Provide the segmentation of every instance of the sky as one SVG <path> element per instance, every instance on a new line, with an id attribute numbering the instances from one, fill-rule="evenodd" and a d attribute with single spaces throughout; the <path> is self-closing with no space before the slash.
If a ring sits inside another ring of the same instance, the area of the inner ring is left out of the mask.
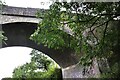
<path id="1" fill-rule="evenodd" d="M 50 4 L 53 2 L 49 0 L 1 0 L 6 3 L 6 5 L 20 7 L 26 7 L 37 8 L 41 8 L 48 9 Z"/>
<path id="2" fill-rule="evenodd" d="M 14 47 L 10 47 L 2 48 L 0 50 L 0 80 L 5 77 L 12 77 L 12 73 L 14 69 L 15 68 L 24 64 L 27 62 L 30 62 L 31 56 L 29 54 L 31 53 L 32 49 L 32 48 L 25 47 L 15 46 Z"/>

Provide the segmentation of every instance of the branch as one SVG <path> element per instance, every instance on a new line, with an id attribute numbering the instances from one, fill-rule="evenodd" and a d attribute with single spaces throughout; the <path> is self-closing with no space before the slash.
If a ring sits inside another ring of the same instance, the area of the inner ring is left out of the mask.
<path id="1" fill-rule="evenodd" d="M 101 47 L 100 49 L 102 53 L 103 52 L 103 48 L 105 36 L 107 30 L 108 24 L 108 23 L 107 21 L 103 34 L 103 37 L 102 40 L 100 48 Z"/>
<path id="2" fill-rule="evenodd" d="M 113 19 L 113 18 L 118 16 L 120 14 L 113 16 L 112 18 L 101 24 L 93 28 L 93 32 L 97 27 L 99 27 L 107 23 Z"/>
<path id="3" fill-rule="evenodd" d="M 106 32 L 108 26 L 108 22 L 107 21 L 103 34 L 103 43 L 104 45 L 104 41 Z"/>
<path id="4" fill-rule="evenodd" d="M 98 16 L 95 16 L 93 17 L 92 18 L 88 20 L 82 21 L 79 20 L 78 22 L 76 21 L 70 21 L 60 22 L 65 24 L 74 23 L 83 22 L 87 22 L 87 23 L 96 17 Z"/>
<path id="5" fill-rule="evenodd" d="M 100 17 L 101 19 L 101 16 L 97 18 L 89 28 L 90 28 L 90 32 L 92 27 L 99 19 Z"/>
<path id="6" fill-rule="evenodd" d="M 108 13 L 104 14 L 98 14 L 102 16 L 111 15 L 115 15 L 120 16 L 120 14 L 116 13 L 109 13 L 111 14 Z"/>
<path id="7" fill-rule="evenodd" d="M 98 44 L 98 39 L 93 32 L 94 30 L 91 29 L 96 22 L 102 17 L 100 15 L 93 23 L 90 27 L 90 31 L 95 38 Z"/>
<path id="8" fill-rule="evenodd" d="M 98 44 L 98 39 L 93 32 L 96 28 L 101 26 L 105 24 L 106 24 L 105 30 L 104 31 L 103 40 L 102 44 L 104 44 L 104 40 L 106 31 L 107 30 L 108 22 L 112 20 L 113 18 L 118 16 L 120 14 L 113 16 L 112 18 L 105 22 L 95 27 L 92 28 L 94 29 L 91 29 L 94 24 L 99 20 L 100 17 L 101 19 L 101 16 L 97 18 L 94 22 L 90 27 L 90 31 L 97 41 Z M 106 13 L 106 15 L 107 15 L 107 14 Z"/>

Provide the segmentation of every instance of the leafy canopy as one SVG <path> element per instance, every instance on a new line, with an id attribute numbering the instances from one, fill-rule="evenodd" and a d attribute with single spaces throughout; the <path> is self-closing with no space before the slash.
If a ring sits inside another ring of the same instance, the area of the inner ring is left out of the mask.
<path id="1" fill-rule="evenodd" d="M 118 42 L 118 31 L 117 27 L 113 27 L 115 26 L 110 24 L 118 19 L 117 17 L 120 16 L 120 3 L 118 2 L 108 2 L 110 3 L 102 2 L 80 2 L 82 3 L 74 2 L 69 2 L 71 3 L 63 2 L 56 2 L 51 5 L 49 10 L 48 10 L 44 13 L 40 13 L 38 12 L 37 16 L 41 18 L 42 16 L 43 20 L 38 24 L 38 29 L 31 35 L 31 39 L 38 43 L 38 44 L 42 43 L 49 48 L 59 49 L 64 50 L 67 48 L 71 49 L 72 50 L 76 52 L 74 53 L 79 53 L 83 54 L 82 59 L 81 57 L 81 62 L 84 62 L 91 63 L 91 59 L 94 57 L 111 57 L 114 52 L 113 49 L 117 44 Z M 112 23 L 115 24 L 117 23 Z"/>

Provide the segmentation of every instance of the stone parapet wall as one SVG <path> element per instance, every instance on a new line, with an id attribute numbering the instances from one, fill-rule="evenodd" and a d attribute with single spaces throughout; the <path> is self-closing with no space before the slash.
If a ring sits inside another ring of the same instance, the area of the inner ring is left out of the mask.
<path id="1" fill-rule="evenodd" d="M 14 15 L 19 16 L 17 15 L 22 16 L 36 17 L 36 15 L 35 15 L 37 11 L 44 12 L 45 10 L 37 8 L 30 8 L 16 7 L 4 5 L 2 8 L 2 14 L 5 15 Z"/>

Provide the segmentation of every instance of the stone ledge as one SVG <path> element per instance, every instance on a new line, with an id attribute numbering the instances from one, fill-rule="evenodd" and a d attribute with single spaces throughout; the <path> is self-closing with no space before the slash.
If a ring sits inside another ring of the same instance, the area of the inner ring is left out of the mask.
<path id="1" fill-rule="evenodd" d="M 44 9 L 34 8 L 30 8 L 16 7 L 4 5 L 2 8 L 2 15 L 14 15 L 19 16 L 17 15 L 22 16 L 27 16 L 36 17 L 36 15 L 35 15 L 37 11 L 39 11 L 43 13 L 45 10 Z"/>

